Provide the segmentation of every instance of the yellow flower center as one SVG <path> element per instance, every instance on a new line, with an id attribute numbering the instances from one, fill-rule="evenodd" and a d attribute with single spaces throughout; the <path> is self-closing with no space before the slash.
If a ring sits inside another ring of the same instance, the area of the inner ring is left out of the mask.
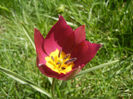
<path id="1" fill-rule="evenodd" d="M 55 51 L 51 52 L 49 56 L 45 57 L 46 63 L 47 66 L 54 71 L 60 74 L 61 73 L 65 74 L 71 71 L 73 66 L 74 66 L 74 60 L 75 62 L 76 58 L 71 58 L 71 55 L 69 54 L 65 54 L 61 49 L 60 52 L 57 48 Z"/>

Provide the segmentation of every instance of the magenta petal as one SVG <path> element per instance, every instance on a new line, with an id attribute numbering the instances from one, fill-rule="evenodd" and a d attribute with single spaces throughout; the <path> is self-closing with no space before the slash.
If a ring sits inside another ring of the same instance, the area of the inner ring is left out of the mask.
<path id="1" fill-rule="evenodd" d="M 75 66 L 79 66 L 79 65 L 83 67 L 94 57 L 101 46 L 101 44 L 91 43 L 88 41 L 84 41 L 82 42 L 74 48 L 73 53 L 72 51 L 72 56 L 75 57 L 77 57 L 77 61 L 75 62 Z"/>
<path id="2" fill-rule="evenodd" d="M 39 30 L 35 29 L 34 30 L 34 39 L 36 50 L 37 55 L 39 60 L 38 59 L 39 63 L 40 64 L 44 64 L 45 62 L 45 57 L 46 55 L 43 49 L 43 43 L 44 39 Z"/>
<path id="3" fill-rule="evenodd" d="M 79 27 L 74 31 L 75 39 L 75 43 L 78 44 L 83 41 L 85 40 L 85 25 L 83 25 Z"/>
<path id="4" fill-rule="evenodd" d="M 55 35 L 65 34 L 64 33 L 65 30 L 69 31 L 69 33 L 72 33 L 73 32 L 72 28 L 68 25 L 67 24 L 64 18 L 62 17 L 64 16 L 59 16 L 59 19 L 57 23 L 52 27 L 47 36 L 48 38 L 51 33 L 55 33 Z M 62 33 L 62 31 L 63 31 L 63 32 Z"/>
<path id="5" fill-rule="evenodd" d="M 44 48 L 44 49 L 48 55 L 52 52 L 56 50 L 56 49 L 60 50 L 61 48 L 58 44 L 54 37 L 54 33 L 52 33 L 49 35 L 49 39 L 48 36 L 45 40 L 44 38 L 44 46 L 43 44 Z"/>
<path id="6" fill-rule="evenodd" d="M 71 27 L 68 25 L 67 24 L 63 17 L 61 16 L 59 16 L 59 20 L 52 28 L 48 34 L 46 38 L 49 38 L 52 33 L 54 34 L 54 38 L 58 44 L 58 45 L 62 47 L 63 51 L 66 52 L 66 53 L 71 51 L 73 46 L 74 46 L 74 33 Z"/>

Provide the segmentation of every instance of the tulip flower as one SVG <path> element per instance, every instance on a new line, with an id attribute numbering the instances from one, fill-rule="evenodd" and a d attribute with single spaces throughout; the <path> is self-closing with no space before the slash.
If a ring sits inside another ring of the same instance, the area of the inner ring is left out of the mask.
<path id="1" fill-rule="evenodd" d="M 65 20 L 62 16 L 59 16 L 59 20 L 58 21 L 52 28 L 49 32 L 45 39 L 40 32 L 40 31 L 35 28 L 34 31 L 34 40 L 36 48 L 37 58 L 37 66 L 41 72 L 41 73 L 47 75 L 45 76 L 56 78 L 60 80 L 67 80 L 75 76 L 90 60 L 94 57 L 101 46 L 101 44 L 92 43 L 86 40 L 85 31 L 85 25 L 83 25 L 74 30 L 68 25 L 67 24 Z"/>

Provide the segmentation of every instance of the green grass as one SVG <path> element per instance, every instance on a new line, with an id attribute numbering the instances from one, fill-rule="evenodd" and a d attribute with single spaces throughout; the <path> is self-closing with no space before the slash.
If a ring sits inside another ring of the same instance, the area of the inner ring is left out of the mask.
<path id="1" fill-rule="evenodd" d="M 107 67 L 90 72 L 85 75 L 81 77 L 76 77 L 75 79 L 63 82 L 61 86 L 56 86 L 55 91 L 60 99 L 64 99 L 65 96 L 68 99 L 76 97 L 78 98 L 102 98 L 106 99 L 110 97 L 111 98 L 118 98 L 131 99 L 133 96 L 133 10 L 133 4 L 132 0 L 76 0 L 60 0 L 60 2 L 57 0 L 0 0 L 0 66 L 8 69 L 24 77 L 39 86 L 45 89 L 50 92 L 51 85 L 49 81 L 45 75 L 41 74 L 36 65 L 36 55 L 33 42 L 34 30 L 35 27 L 39 29 L 43 35 L 45 37 L 52 26 L 56 23 L 58 18 L 58 14 L 63 15 L 66 20 L 70 22 L 72 28 L 75 29 L 82 24 L 86 24 L 86 39 L 92 42 L 98 43 L 102 43 L 104 45 L 99 51 L 95 58 L 85 66 L 84 70 L 110 61 L 116 60 L 120 60 L 120 62 Z M 41 98 L 47 99 L 48 97 L 37 91 L 28 86 L 20 84 L 20 83 L 5 75 L 4 73 L 0 72 L 0 99 L 43 99 Z"/>

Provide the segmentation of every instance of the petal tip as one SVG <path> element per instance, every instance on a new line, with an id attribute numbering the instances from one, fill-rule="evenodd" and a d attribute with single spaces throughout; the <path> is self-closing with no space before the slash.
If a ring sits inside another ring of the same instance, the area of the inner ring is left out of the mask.
<path id="1" fill-rule="evenodd" d="M 38 31 L 38 29 L 36 28 L 34 28 L 34 32 Z"/>
<path id="2" fill-rule="evenodd" d="M 58 14 L 59 19 L 61 15 L 62 14 Z"/>
<path id="3" fill-rule="evenodd" d="M 85 25 L 81 25 L 80 28 L 83 30 L 81 31 L 85 31 Z"/>
<path id="4" fill-rule="evenodd" d="M 84 28 L 85 28 L 85 24 L 81 26 L 83 27 Z"/>
<path id="5" fill-rule="evenodd" d="M 66 24 L 66 21 L 62 15 L 59 15 L 59 20 L 61 23 L 65 22 Z"/>
<path id="6" fill-rule="evenodd" d="M 62 15 L 58 14 L 60 15 L 58 15 L 59 19 L 63 19 L 62 18 L 64 19 Z"/>
<path id="7" fill-rule="evenodd" d="M 39 33 L 41 32 L 36 28 L 34 28 L 34 35 L 38 34 Z"/>
<path id="8" fill-rule="evenodd" d="M 96 50 L 98 51 L 103 45 L 101 44 L 94 43 L 95 45 Z"/>
<path id="9" fill-rule="evenodd" d="M 104 45 L 102 44 L 103 43 L 99 44 L 99 48 L 100 48 Z"/>

